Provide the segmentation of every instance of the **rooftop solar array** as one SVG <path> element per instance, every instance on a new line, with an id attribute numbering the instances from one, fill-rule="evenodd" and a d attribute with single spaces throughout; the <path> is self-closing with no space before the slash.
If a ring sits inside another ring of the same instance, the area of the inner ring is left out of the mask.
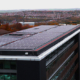
<path id="1" fill-rule="evenodd" d="M 47 26 L 42 27 L 44 26 L 40 26 L 33 28 L 23 30 L 11 33 L 0 36 L 0 46 L 5 45 L 9 43 L 11 43 L 24 38 L 27 37 L 29 37 L 35 34 L 36 33 L 50 29 L 56 27 L 54 26 L 49 26 L 45 25 Z M 35 31 L 35 28 L 37 28 L 39 29 Z M 31 31 L 32 31 L 32 32 L 31 33 Z"/>
<path id="2" fill-rule="evenodd" d="M 74 29 L 75 31 L 75 28 L 78 28 L 78 25 L 73 25 L 59 26 L 53 25 L 55 26 L 50 25 L 52 26 L 48 25 L 44 25 L 40 26 L 32 28 L 19 31 L 13 33 L 7 34 L 0 36 L 0 50 L 14 50 L 12 51 L 19 50 L 24 50 L 28 51 L 29 50 L 34 51 L 39 48 L 52 41 L 64 34 Z"/>
<path id="3" fill-rule="evenodd" d="M 37 33 L 47 30 L 57 27 L 57 25 L 53 25 L 55 26 L 51 25 L 50 26 L 48 25 L 43 25 L 39 26 L 31 28 L 24 30 L 23 30 L 17 32 L 23 33 L 27 32 L 28 33 Z"/>

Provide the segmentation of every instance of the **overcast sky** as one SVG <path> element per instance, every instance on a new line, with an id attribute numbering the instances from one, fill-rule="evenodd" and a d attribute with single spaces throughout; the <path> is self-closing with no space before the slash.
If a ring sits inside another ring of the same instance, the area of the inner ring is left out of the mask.
<path id="1" fill-rule="evenodd" d="M 80 8 L 80 0 L 0 0 L 0 10 L 8 10 L 21 9 L 28 9 L 32 10 L 37 9 L 63 9 L 76 8 Z"/>

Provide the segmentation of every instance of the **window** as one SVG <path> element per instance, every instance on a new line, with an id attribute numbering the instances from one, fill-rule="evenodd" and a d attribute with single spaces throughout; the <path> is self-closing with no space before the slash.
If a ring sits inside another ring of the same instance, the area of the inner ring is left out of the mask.
<path id="1" fill-rule="evenodd" d="M 16 67 L 16 62 L 14 61 L 0 61 L 0 80 L 17 80 L 17 75 L 16 77 L 17 72 Z"/>

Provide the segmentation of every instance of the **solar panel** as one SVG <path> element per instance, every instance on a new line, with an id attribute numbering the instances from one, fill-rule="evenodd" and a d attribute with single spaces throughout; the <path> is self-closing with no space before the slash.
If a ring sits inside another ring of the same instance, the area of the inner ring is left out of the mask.
<path id="1" fill-rule="evenodd" d="M 14 33 L 10 34 L 12 35 L 4 36 L 6 35 L 0 36 L 0 42 L 1 40 L 0 47 L 1 45 L 0 50 L 6 49 L 4 50 L 12 50 L 10 49 L 15 50 L 21 50 L 19 49 L 24 50 L 34 50 L 44 45 L 53 40 L 62 35 L 70 30 L 74 29 L 74 28 L 78 26 L 74 25 L 70 25 L 64 26 L 60 26 L 54 27 L 56 26 L 49 26 L 51 25 L 47 26 L 49 25 L 42 26 L 44 25 L 37 27 L 36 28 L 41 28 L 38 30 L 39 29 L 35 30 L 34 31 L 35 28 L 32 28 L 24 30 L 18 31 Z M 30 36 L 26 37 L 24 36 L 28 35 L 29 32 L 30 34 Z M 21 35 L 21 38 L 19 35 L 22 34 L 23 33 L 23 35 Z M 16 37 L 15 33 L 16 34 L 19 36 Z M 5 44 L 7 45 L 2 45 Z M 34 34 L 35 33 L 37 34 Z M 12 36 L 13 35 L 15 36 Z"/>
<path id="2" fill-rule="evenodd" d="M 50 30 L 49 29 L 57 27 L 56 25 L 50 25 L 52 26 L 46 25 L 43 25 L 39 26 L 27 29 L 19 31 L 16 32 L 21 32 L 34 33 L 38 33 L 46 30 Z"/>

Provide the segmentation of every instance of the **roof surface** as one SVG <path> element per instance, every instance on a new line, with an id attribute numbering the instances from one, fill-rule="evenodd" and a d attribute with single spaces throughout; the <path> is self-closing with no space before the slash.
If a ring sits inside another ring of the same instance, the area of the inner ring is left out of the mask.
<path id="1" fill-rule="evenodd" d="M 46 47 L 48 47 L 49 49 L 50 45 L 52 46 L 59 42 L 60 40 L 65 38 L 65 37 L 70 35 L 71 34 L 76 30 L 80 28 L 79 27 L 78 25 L 71 25 L 59 26 L 53 25 L 55 26 L 51 25 L 43 25 L 36 27 L 32 28 L 19 31 L 7 34 L 0 36 L 0 51 L 28 51 L 33 52 L 31 51 L 37 52 L 41 50 L 43 50 L 43 51 L 47 49 Z"/>

